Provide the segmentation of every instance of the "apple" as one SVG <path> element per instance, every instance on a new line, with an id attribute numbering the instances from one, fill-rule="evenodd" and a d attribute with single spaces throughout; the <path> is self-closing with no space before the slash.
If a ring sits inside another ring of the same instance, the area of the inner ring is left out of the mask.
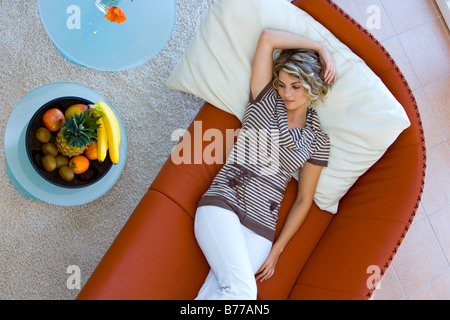
<path id="1" fill-rule="evenodd" d="M 65 120 L 68 121 L 72 116 L 76 114 L 76 115 L 80 114 L 84 111 L 88 111 L 88 106 L 83 104 L 77 104 L 70 106 L 65 112 Z"/>
<path id="2" fill-rule="evenodd" d="M 65 119 L 64 115 L 60 110 L 56 108 L 53 108 L 46 111 L 43 116 L 42 119 L 44 125 L 49 131 L 54 132 L 59 131 L 62 127 L 64 125 Z"/>

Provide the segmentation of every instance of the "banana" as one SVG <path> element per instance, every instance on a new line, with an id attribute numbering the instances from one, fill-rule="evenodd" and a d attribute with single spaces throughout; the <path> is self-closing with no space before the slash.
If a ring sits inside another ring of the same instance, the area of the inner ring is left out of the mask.
<path id="1" fill-rule="evenodd" d="M 110 107 L 105 103 L 101 101 L 97 102 L 96 106 L 100 106 L 100 108 L 106 111 L 108 111 L 112 118 L 113 118 L 114 126 L 115 130 L 119 133 L 118 134 L 119 139 L 118 142 L 120 146 L 121 138 L 121 137 L 119 125 L 118 121 L 114 113 Z"/>
<path id="2" fill-rule="evenodd" d="M 120 131 L 117 119 L 114 114 L 110 107 L 103 102 L 100 101 L 95 104 L 95 109 L 101 117 L 106 131 L 108 148 L 109 148 L 109 155 L 111 160 L 113 164 L 117 164 L 119 160 L 119 155 L 120 135 Z"/>
<path id="3" fill-rule="evenodd" d="M 107 135 L 105 126 L 103 121 L 101 117 L 97 122 L 100 126 L 97 130 L 97 150 L 98 160 L 99 162 L 103 162 L 105 160 L 107 152 L 108 146 Z"/>

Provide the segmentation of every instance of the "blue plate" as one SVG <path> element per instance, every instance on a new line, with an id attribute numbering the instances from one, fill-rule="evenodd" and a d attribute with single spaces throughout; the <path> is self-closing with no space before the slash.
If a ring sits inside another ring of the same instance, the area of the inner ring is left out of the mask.
<path id="1" fill-rule="evenodd" d="M 5 131 L 4 142 L 8 173 L 12 182 L 21 193 L 30 198 L 62 206 L 72 206 L 84 204 L 93 201 L 108 191 L 116 182 L 122 173 L 126 160 L 128 147 L 125 127 L 119 115 L 110 102 L 104 97 L 90 88 L 79 84 L 71 83 L 54 83 L 37 88 L 20 100 L 13 110 L 8 120 Z M 119 163 L 115 165 L 98 181 L 83 188 L 71 189 L 58 186 L 44 179 L 33 167 L 28 157 L 26 149 L 26 133 L 29 121 L 40 107 L 50 101 L 65 96 L 76 96 L 93 102 L 102 101 L 108 104 L 114 112 L 118 120 L 121 133 L 121 141 L 119 159 Z"/>
<path id="2" fill-rule="evenodd" d="M 146 62 L 158 54 L 168 41 L 172 33 L 176 16 L 176 0 L 122 0 L 119 5 L 125 13 L 128 20 L 120 24 L 108 21 L 97 7 L 94 0 L 39 0 L 39 9 L 42 22 L 49 36 L 57 48 L 66 58 L 77 63 L 94 69 L 106 71 L 119 71 L 134 68 Z"/>

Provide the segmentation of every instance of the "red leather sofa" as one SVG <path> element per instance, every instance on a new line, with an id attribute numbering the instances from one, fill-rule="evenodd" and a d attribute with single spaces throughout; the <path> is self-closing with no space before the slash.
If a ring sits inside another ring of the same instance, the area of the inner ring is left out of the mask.
<path id="1" fill-rule="evenodd" d="M 426 161 L 426 153 L 423 129 L 416 101 L 403 75 L 390 55 L 372 35 L 330 0 L 298 0 L 293 3 L 307 12 L 332 32 L 366 62 L 371 69 L 378 75 L 405 109 L 412 125 L 402 133 L 381 159 L 358 180 L 341 201 L 337 215 L 320 210 L 314 203 L 304 224 L 291 241 L 278 261 L 276 274 L 258 286 L 258 299 L 368 299 L 374 294 L 369 281 L 378 270 L 381 276 L 386 272 L 409 228 L 417 210 L 423 190 Z M 221 167 L 217 164 L 174 164 L 169 157 L 147 192 L 79 294 L 78 299 L 194 299 L 207 274 L 209 267 L 194 238 L 193 223 L 197 203 Z M 220 129 L 225 135 L 225 130 L 240 128 L 240 123 L 237 118 L 205 102 L 194 121 L 202 121 L 203 132 L 211 128 Z M 297 185 L 293 179 L 289 184 L 283 201 L 277 230 L 279 231 L 295 198 Z M 193 124 L 187 129 L 194 135 Z M 205 141 L 203 148 L 209 144 Z"/>

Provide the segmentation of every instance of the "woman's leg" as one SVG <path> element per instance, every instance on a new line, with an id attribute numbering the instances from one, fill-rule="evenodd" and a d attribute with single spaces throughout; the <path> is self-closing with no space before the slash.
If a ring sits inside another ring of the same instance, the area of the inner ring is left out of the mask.
<path id="1" fill-rule="evenodd" d="M 256 299 L 257 288 L 254 274 L 266 259 L 271 247 L 271 242 L 242 226 L 237 216 L 234 212 L 219 207 L 209 206 L 198 207 L 195 222 L 195 232 L 197 240 L 211 268 L 204 284 L 198 294 L 197 299 Z"/>
<path id="2" fill-rule="evenodd" d="M 210 300 L 214 299 L 212 297 L 218 293 L 216 292 L 220 292 L 221 288 L 216 277 L 215 276 L 211 268 L 202 286 L 199 291 L 195 300 Z"/>
<path id="3" fill-rule="evenodd" d="M 197 241 L 207 260 L 215 277 L 210 273 L 198 297 L 198 299 L 256 299 L 256 284 L 252 270 L 244 236 L 237 215 L 230 211 L 219 207 L 209 206 L 203 206 L 198 208 L 195 219 L 195 233 Z M 213 281 L 217 279 L 217 284 Z"/>
<path id="4" fill-rule="evenodd" d="M 247 245 L 249 255 L 252 266 L 252 270 L 254 275 L 259 269 L 265 261 L 269 254 L 272 247 L 272 242 L 265 238 L 257 234 L 251 230 L 242 225 L 241 225 L 243 230 Z"/>

